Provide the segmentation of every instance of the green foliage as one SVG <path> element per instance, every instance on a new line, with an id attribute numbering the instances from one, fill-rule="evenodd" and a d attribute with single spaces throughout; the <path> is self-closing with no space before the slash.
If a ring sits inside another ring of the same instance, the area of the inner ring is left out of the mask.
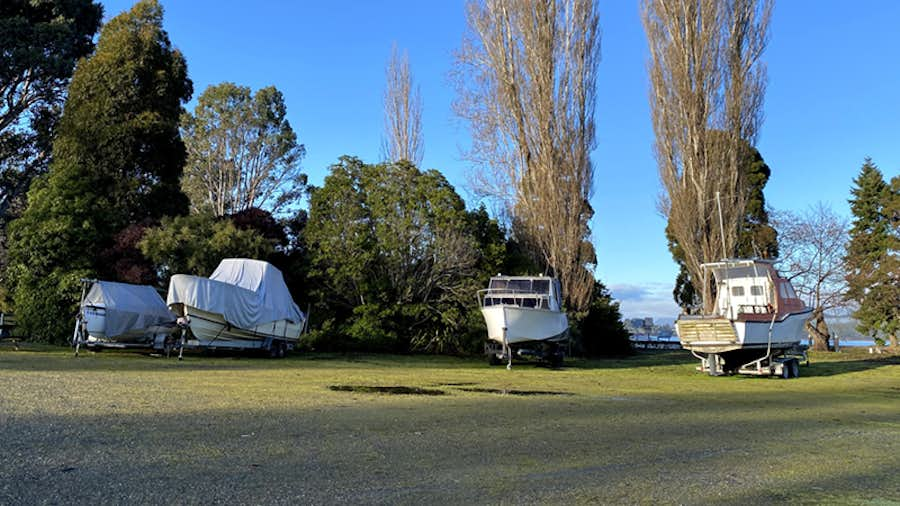
<path id="1" fill-rule="evenodd" d="M 22 213 L 26 204 L 26 194 L 34 178 L 46 172 L 50 160 L 52 137 L 60 116 L 62 100 L 77 60 L 93 51 L 93 37 L 99 28 L 102 16 L 102 6 L 89 0 L 57 0 L 37 2 L 22 0 L 7 0 L 0 3 L 0 109 L 0 271 L 6 269 L 7 224 Z M 5 285 L 0 291 L 0 302 L 9 303 Z"/>
<path id="2" fill-rule="evenodd" d="M 858 328 L 861 332 L 880 338 L 879 334 L 889 336 L 893 345 L 897 346 L 897 335 L 900 328 L 900 264 L 898 242 L 896 201 L 898 184 L 896 176 L 889 187 L 881 173 L 868 157 L 864 163 L 851 191 L 853 197 L 850 201 L 852 213 L 854 217 L 845 259 L 848 285 L 847 298 L 857 303 L 858 307 L 854 314 L 859 323 Z"/>
<path id="3" fill-rule="evenodd" d="M 14 305 L 26 330 L 48 341 L 63 341 L 80 291 L 72 289 L 73 276 L 89 275 L 116 280 L 116 270 L 122 267 L 115 257 L 116 237 L 127 226 L 186 211 L 187 202 L 178 185 L 185 154 L 177 126 L 183 103 L 191 96 L 191 85 L 183 56 L 173 48 L 162 26 L 162 9 L 156 0 L 145 0 L 136 4 L 131 11 L 112 19 L 102 30 L 95 55 L 80 62 L 73 76 L 63 114 L 53 146 L 53 161 L 48 174 L 36 180 L 29 192 L 29 205 L 21 217 L 10 225 L 10 269 Z M 33 305 L 42 300 L 54 301 L 39 308 Z"/>
<path id="4" fill-rule="evenodd" d="M 629 334 L 623 324 L 618 302 L 614 301 L 608 289 L 599 281 L 595 280 L 593 291 L 592 301 L 587 312 L 578 322 L 577 326 L 580 347 L 583 353 L 588 357 L 629 355 L 632 351 L 629 340 Z"/>
<path id="5" fill-rule="evenodd" d="M 736 255 L 742 258 L 774 258 L 778 256 L 778 244 L 777 231 L 770 224 L 764 196 L 764 190 L 772 171 L 765 162 L 758 150 L 745 142 L 740 157 L 739 165 L 745 185 L 747 201 L 744 220 L 739 231 Z M 673 291 L 673 298 L 686 314 L 696 313 L 701 308 L 702 302 L 700 292 L 694 285 L 685 263 L 684 252 L 671 232 L 671 228 L 667 225 L 666 236 L 670 252 L 679 269 Z"/>
<path id="6" fill-rule="evenodd" d="M 265 237 L 256 230 L 238 228 L 231 219 L 215 217 L 207 213 L 163 219 L 160 226 L 147 230 L 139 246 L 144 255 L 156 265 L 159 277 L 165 283 L 174 274 L 189 274 L 209 277 L 223 258 L 250 258 L 266 260 L 274 253 L 276 241 Z"/>
<path id="7" fill-rule="evenodd" d="M 421 171 L 407 162 L 369 166 L 356 158 L 344 157 L 332 167 L 323 187 L 311 192 L 309 223 L 306 230 L 316 305 L 313 315 L 323 332 L 314 337 L 320 349 L 343 343 L 354 349 L 405 351 L 418 349 L 439 352 L 456 351 L 466 347 L 465 340 L 475 304 L 473 295 L 486 275 L 478 269 L 496 269 L 502 255 L 494 240 L 502 235 L 497 224 L 482 212 L 467 213 L 462 200 L 442 175 L 435 171 Z"/>
<path id="8" fill-rule="evenodd" d="M 50 134 L 59 114 L 58 105 L 62 99 L 77 60 L 93 51 L 93 37 L 99 28 L 102 16 L 102 6 L 90 0 L 54 0 L 37 2 L 24 0 L 6 0 L 0 3 L 0 121 L 0 216 L 5 216 L 9 205 L 24 195 L 33 176 L 44 171 L 49 157 Z"/>
<path id="9" fill-rule="evenodd" d="M 200 96 L 193 114 L 185 114 L 181 123 L 189 156 L 182 184 L 195 210 L 212 212 L 219 216 L 235 213 L 256 207 L 276 212 L 296 202 L 306 185 L 306 176 L 300 172 L 299 163 L 305 153 L 304 146 L 298 145 L 296 135 L 286 118 L 286 108 L 282 94 L 273 86 L 262 88 L 254 96 L 249 88 L 226 82 L 218 85 L 208 87 Z"/>
<path id="10" fill-rule="evenodd" d="M 741 166 L 744 171 L 743 175 L 747 191 L 747 201 L 744 222 L 739 234 L 737 256 L 742 257 L 755 257 L 767 259 L 776 258 L 778 254 L 777 232 L 770 224 L 763 191 L 771 175 L 771 170 L 765 162 L 757 149 L 745 143 Z"/>

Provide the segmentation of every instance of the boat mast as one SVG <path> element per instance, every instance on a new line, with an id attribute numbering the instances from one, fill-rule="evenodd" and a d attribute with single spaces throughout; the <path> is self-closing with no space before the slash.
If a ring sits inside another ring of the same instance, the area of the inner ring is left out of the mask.
<path id="1" fill-rule="evenodd" d="M 729 281 L 730 279 L 728 272 L 729 267 L 727 249 L 724 229 L 724 225 L 721 202 L 720 192 L 716 191 L 715 195 L 717 204 L 720 227 L 720 233 L 723 249 L 723 260 L 725 263 L 725 283 L 724 283 L 726 294 L 726 302 L 730 319 L 733 319 L 735 315 L 732 314 L 732 308 L 730 298 L 730 294 L 731 290 Z"/>

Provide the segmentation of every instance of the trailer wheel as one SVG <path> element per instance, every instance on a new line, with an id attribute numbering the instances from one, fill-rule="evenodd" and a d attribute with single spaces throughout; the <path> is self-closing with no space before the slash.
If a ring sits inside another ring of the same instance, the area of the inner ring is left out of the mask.
<path id="1" fill-rule="evenodd" d="M 496 366 L 501 364 L 501 360 L 496 353 L 490 352 L 488 355 L 488 364 L 491 366 Z"/>
<path id="2" fill-rule="evenodd" d="M 270 346 L 269 350 L 269 354 L 270 358 L 284 358 L 285 354 L 285 350 L 284 343 L 280 341 L 273 341 Z"/>
<path id="3" fill-rule="evenodd" d="M 800 376 L 800 371 L 799 360 L 793 358 L 790 362 L 791 376 L 794 378 L 799 378 Z"/>
<path id="4" fill-rule="evenodd" d="M 784 379 L 788 379 L 792 376 L 790 375 L 791 371 L 790 365 L 788 362 L 784 362 L 780 365 L 782 365 L 781 370 L 781 378 Z"/>

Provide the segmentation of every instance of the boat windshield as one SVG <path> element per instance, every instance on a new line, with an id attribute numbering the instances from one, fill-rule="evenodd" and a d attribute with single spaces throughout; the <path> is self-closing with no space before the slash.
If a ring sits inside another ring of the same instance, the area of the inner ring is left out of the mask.
<path id="1" fill-rule="evenodd" d="M 495 278 L 490 281 L 489 288 L 493 291 L 507 291 L 515 293 L 533 293 L 545 295 L 550 293 L 550 279 L 521 279 Z"/>
<path id="2" fill-rule="evenodd" d="M 481 303 L 483 307 L 495 305 L 514 305 L 522 307 L 559 310 L 559 303 L 556 295 L 551 293 L 551 279 L 547 278 L 492 278 L 489 285 L 489 289 L 480 292 L 483 297 Z M 559 287 L 557 285 L 556 289 L 558 294 Z"/>

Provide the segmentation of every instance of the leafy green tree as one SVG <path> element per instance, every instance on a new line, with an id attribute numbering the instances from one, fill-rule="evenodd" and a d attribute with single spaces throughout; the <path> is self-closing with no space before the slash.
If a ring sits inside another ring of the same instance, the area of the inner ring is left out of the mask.
<path id="1" fill-rule="evenodd" d="M 28 206 L 21 217 L 10 225 L 10 273 L 14 303 L 25 330 L 47 340 L 61 341 L 68 332 L 80 291 L 73 288 L 81 275 L 115 279 L 114 259 L 106 252 L 115 247 L 115 236 L 129 225 L 187 212 L 187 200 L 180 190 L 179 179 L 186 154 L 177 127 L 183 104 L 193 92 L 184 58 L 172 46 L 162 26 L 163 9 L 156 0 L 144 0 L 109 22 L 102 30 L 94 56 L 80 62 L 74 73 L 53 148 L 53 160 L 48 174 L 35 180 L 29 193 Z"/>
<path id="2" fill-rule="evenodd" d="M 6 247 L 6 228 L 9 221 L 22 213 L 26 202 L 25 196 L 34 177 L 45 172 L 50 159 L 52 136 L 58 120 L 64 95 L 77 60 L 93 51 L 93 37 L 99 28 L 102 15 L 102 6 L 90 0 L 48 1 L 7 0 L 0 3 L 0 108 L 0 270 L 4 270 L 7 262 Z"/>
<path id="3" fill-rule="evenodd" d="M 777 231 L 770 224 L 764 196 L 764 189 L 772 172 L 757 149 L 744 142 L 740 154 L 740 164 L 746 195 L 745 215 L 738 236 L 736 256 L 740 257 L 772 259 L 778 257 L 778 242 Z M 684 251 L 675 238 L 671 226 L 667 226 L 666 235 L 670 252 L 679 268 L 673 293 L 674 301 L 688 314 L 698 311 L 702 304 L 700 293 L 694 285 L 686 265 Z"/>
<path id="4" fill-rule="evenodd" d="M 58 105 L 62 99 L 77 60 L 93 51 L 93 37 L 99 28 L 102 17 L 102 6 L 90 0 L 54 0 L 37 2 L 24 0 L 6 0 L 0 4 L 0 114 L 0 164 L 4 171 L 0 196 L 0 203 L 4 212 L 11 197 L 20 196 L 26 189 L 31 175 L 42 168 L 49 157 L 46 134 L 58 114 Z M 20 178 L 14 178 L 12 173 L 19 173 Z"/>
<path id="5" fill-rule="evenodd" d="M 590 357 L 605 356 L 626 355 L 632 352 L 629 340 L 629 334 L 622 321 L 619 305 L 602 282 L 595 280 L 593 298 L 586 314 L 578 321 L 577 326 L 580 347 L 585 355 Z"/>
<path id="6" fill-rule="evenodd" d="M 320 314 L 317 347 L 342 347 L 397 351 L 417 349 L 439 352 L 455 351 L 461 347 L 460 337 L 470 319 L 477 282 L 477 268 L 480 256 L 478 240 L 471 232 L 471 222 L 485 217 L 470 218 L 460 197 L 441 174 L 433 170 L 422 172 L 406 161 L 390 164 L 368 165 L 356 158 L 344 157 L 333 167 L 323 186 L 311 192 L 309 223 L 306 230 L 317 307 L 312 314 Z M 486 232 L 481 238 L 489 237 L 493 232 Z"/>
<path id="7" fill-rule="evenodd" d="M 156 267 L 159 278 L 165 282 L 174 274 L 188 274 L 208 277 L 215 269 L 223 258 L 250 258 L 266 260 L 275 252 L 277 238 L 267 237 L 255 227 L 239 227 L 232 219 L 216 217 L 209 213 L 197 213 L 189 215 L 163 219 L 161 225 L 147 230 L 139 244 L 142 253 L 153 262 Z"/>
<path id="8" fill-rule="evenodd" d="M 847 298 L 857 303 L 858 307 L 854 314 L 858 322 L 858 330 L 879 340 L 883 334 L 889 337 L 892 346 L 897 346 L 897 334 L 900 327 L 900 265 L 898 260 L 896 224 L 893 208 L 896 197 L 894 187 L 886 184 L 882 174 L 870 158 L 866 158 L 859 175 L 854 181 L 855 186 L 851 191 L 851 210 L 854 218 L 850 231 L 850 238 L 845 259 L 848 285 Z"/>
<path id="9" fill-rule="evenodd" d="M 254 95 L 250 88 L 228 82 L 208 87 L 200 96 L 193 114 L 185 114 L 181 123 L 188 152 L 188 160 L 183 179 L 183 188 L 195 210 L 205 210 L 220 216 L 237 213 L 254 207 L 268 210 L 275 213 L 297 201 L 306 184 L 306 176 L 300 172 L 300 162 L 305 153 L 303 145 L 298 144 L 296 135 L 286 117 L 286 109 L 282 93 L 272 86 L 261 89 Z"/>

